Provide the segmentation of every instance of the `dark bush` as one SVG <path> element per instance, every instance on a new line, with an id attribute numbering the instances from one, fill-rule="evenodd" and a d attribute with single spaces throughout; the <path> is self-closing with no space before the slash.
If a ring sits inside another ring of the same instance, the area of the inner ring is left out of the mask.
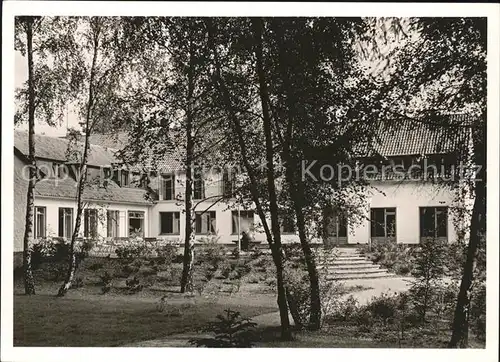
<path id="1" fill-rule="evenodd" d="M 76 277 L 73 281 L 71 287 L 71 289 L 78 289 L 84 286 L 84 283 L 83 278 L 79 277 Z"/>
<path id="2" fill-rule="evenodd" d="M 486 337 L 486 287 L 485 283 L 483 283 L 475 288 L 474 287 L 471 299 L 470 318 L 470 322 L 471 328 L 473 332 L 480 341 L 485 341 Z"/>
<path id="3" fill-rule="evenodd" d="M 373 318 L 382 322 L 384 325 L 387 324 L 393 323 L 395 318 L 397 314 L 398 304 L 398 297 L 393 295 L 389 295 L 384 293 L 379 296 L 373 298 L 366 307 L 366 310 L 370 312 Z"/>
<path id="4" fill-rule="evenodd" d="M 126 280 L 126 285 L 127 289 L 130 294 L 134 294 L 142 290 L 144 286 L 141 283 L 139 279 L 135 276 L 131 279 Z"/>
<path id="5" fill-rule="evenodd" d="M 213 333 L 215 337 L 209 338 L 202 338 L 190 340 L 190 344 L 200 347 L 234 348 L 250 347 L 253 345 L 252 340 L 252 330 L 257 325 L 247 318 L 243 318 L 239 312 L 227 309 L 223 315 L 217 315 L 217 321 L 209 323 L 209 324 L 205 329 L 206 332 Z"/>

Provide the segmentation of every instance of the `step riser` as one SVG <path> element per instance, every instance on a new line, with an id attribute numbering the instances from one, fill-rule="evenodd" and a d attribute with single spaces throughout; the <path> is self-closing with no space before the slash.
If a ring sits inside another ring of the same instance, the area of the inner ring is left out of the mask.
<path id="1" fill-rule="evenodd" d="M 336 280 L 346 280 L 365 279 L 376 279 L 393 278 L 397 276 L 395 275 L 391 275 L 387 274 L 389 275 L 372 276 L 374 275 L 366 276 L 332 276 L 327 278 L 327 280 L 331 281 Z"/>
<path id="2" fill-rule="evenodd" d="M 341 280 L 364 279 L 378 279 L 395 277 L 395 275 L 379 265 L 374 263 L 354 249 L 355 250 L 334 250 L 333 255 L 328 253 L 321 252 L 317 254 L 318 269 L 324 270 L 327 274 L 327 280 Z"/>
<path id="3" fill-rule="evenodd" d="M 318 266 L 318 269 L 337 270 L 381 270 L 380 266 L 376 265 L 364 265 L 360 266 L 354 265 L 353 266 L 347 265 L 330 265 L 326 266 Z"/>

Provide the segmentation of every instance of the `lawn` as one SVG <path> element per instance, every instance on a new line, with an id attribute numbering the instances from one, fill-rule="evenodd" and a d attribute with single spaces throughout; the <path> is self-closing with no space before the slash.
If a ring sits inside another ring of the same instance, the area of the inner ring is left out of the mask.
<path id="1" fill-rule="evenodd" d="M 204 326 L 228 306 L 238 310 L 245 316 L 249 317 L 277 310 L 268 306 L 244 304 L 239 301 L 226 303 L 205 301 L 197 298 L 184 302 L 180 301 L 163 312 L 157 311 L 155 299 L 138 297 L 126 298 L 106 295 L 86 298 L 81 295 L 74 297 L 70 295 L 64 298 L 59 298 L 49 295 L 24 296 L 14 295 L 14 346 L 50 346 L 55 347 L 116 346 L 139 341 L 164 337 L 176 333 L 198 330 Z"/>
<path id="2" fill-rule="evenodd" d="M 227 308 L 239 311 L 244 317 L 251 317 L 277 310 L 274 293 L 264 284 L 245 285 L 238 293 L 231 293 L 233 281 L 226 277 L 214 278 L 209 282 L 202 280 L 207 271 L 205 266 L 198 265 L 196 269 L 196 285 L 207 285 L 203 293 L 196 291 L 195 295 L 185 296 L 179 293 L 180 264 L 165 264 L 155 260 L 124 260 L 89 257 L 82 262 L 77 272 L 77 278 L 82 282 L 76 289 L 71 289 L 65 297 L 59 298 L 55 296 L 62 282 L 60 267 L 65 265 L 65 261 L 40 264 L 34 272 L 37 296 L 23 296 L 22 272 L 16 271 L 14 278 L 14 346 L 66 346 L 70 347 L 85 346 L 117 346 L 136 342 L 165 337 L 172 334 L 198 331 L 212 321 Z M 145 287 L 138 292 L 131 293 L 126 285 L 126 281 L 136 275 Z M 112 288 L 105 295 L 102 291 L 102 275 L 108 273 L 112 279 Z M 157 308 L 162 296 L 167 296 L 167 307 L 161 311 Z"/>

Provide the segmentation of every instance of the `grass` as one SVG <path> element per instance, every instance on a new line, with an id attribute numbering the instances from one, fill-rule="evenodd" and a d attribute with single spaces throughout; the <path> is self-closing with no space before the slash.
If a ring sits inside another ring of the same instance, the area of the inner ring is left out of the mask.
<path id="1" fill-rule="evenodd" d="M 198 331 L 228 307 L 239 312 L 247 318 L 277 310 L 275 299 L 266 285 L 255 285 L 252 290 L 243 291 L 235 295 L 226 293 L 220 288 L 227 287 L 228 280 L 214 280 L 209 283 L 216 292 L 213 296 L 205 290 L 202 294 L 187 298 L 179 292 L 180 271 L 182 265 L 175 263 L 168 267 L 154 260 L 139 260 L 131 261 L 90 257 L 81 262 L 76 275 L 84 284 L 76 289 L 71 289 L 65 298 L 54 297 L 61 284 L 61 273 L 55 273 L 59 266 L 65 266 L 64 261 L 48 263 L 44 263 L 34 271 L 37 295 L 33 296 L 23 296 L 22 272 L 17 271 L 14 276 L 14 346 L 65 346 L 69 347 L 90 346 L 115 346 L 164 337 L 173 334 Z M 129 294 L 125 285 L 126 280 L 136 274 L 145 286 L 143 290 L 134 294 Z M 100 280 L 104 273 L 111 275 L 113 288 L 106 294 L 102 294 Z M 205 269 L 205 265 L 196 267 L 195 285 L 200 285 Z M 165 295 L 169 298 L 167 308 L 161 312 L 157 308 L 160 298 Z M 123 271 L 128 265 L 136 268 L 135 272 L 129 273 Z M 170 270 L 177 271 L 171 275 Z"/>
<path id="2" fill-rule="evenodd" d="M 196 300 L 193 304 L 181 303 L 163 312 L 157 311 L 155 299 L 125 298 L 105 295 L 93 298 L 86 298 L 81 296 L 60 298 L 46 295 L 24 296 L 17 294 L 14 298 L 14 346 L 49 346 L 56 347 L 63 346 L 67 347 L 98 346 L 116 346 L 134 342 L 164 337 L 176 333 L 198 330 L 212 320 L 228 306 L 223 303 L 213 303 Z M 246 318 L 276 310 L 265 306 L 238 304 L 237 308 Z"/>

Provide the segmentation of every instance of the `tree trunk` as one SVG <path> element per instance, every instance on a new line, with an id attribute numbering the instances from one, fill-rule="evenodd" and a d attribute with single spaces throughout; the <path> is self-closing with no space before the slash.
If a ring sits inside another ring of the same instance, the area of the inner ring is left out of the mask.
<path id="1" fill-rule="evenodd" d="M 190 165 L 186 170 L 186 180 L 185 203 L 185 239 L 184 246 L 183 269 L 181 280 L 181 293 L 189 292 L 193 292 L 194 288 L 193 279 L 194 251 L 194 247 L 195 235 L 193 231 L 192 202 L 192 174 Z"/>
<path id="2" fill-rule="evenodd" d="M 297 222 L 297 226 L 300 242 L 307 268 L 310 285 L 310 317 L 308 327 L 311 330 L 319 330 L 321 326 L 321 319 L 322 315 L 321 306 L 321 300 L 319 280 L 316 264 L 312 250 L 307 237 L 305 221 L 301 195 L 304 194 L 299 190 L 303 190 L 301 186 L 298 191 L 293 189 L 293 182 L 290 193 Z M 287 164 L 287 173 L 293 173 L 293 171 Z M 296 183 L 302 183 L 298 179 Z"/>
<path id="3" fill-rule="evenodd" d="M 81 225 L 81 219 L 83 211 L 83 202 L 82 198 L 87 176 L 87 162 L 89 146 L 90 146 L 91 120 L 92 110 L 94 102 L 94 82 L 99 42 L 98 34 L 94 34 L 94 44 L 92 64 L 91 66 L 89 84 L 89 94 L 87 104 L 85 126 L 85 135 L 84 148 L 79 170 L 76 200 L 77 198 L 77 205 L 76 222 L 71 239 L 69 251 L 68 270 L 64 283 L 60 288 L 57 295 L 60 296 L 64 296 L 71 287 L 76 272 L 77 264 L 75 249 L 76 239 L 78 236 Z"/>
<path id="4" fill-rule="evenodd" d="M 263 20 L 260 18 L 252 18 L 252 24 L 254 32 L 255 42 L 256 69 L 259 82 L 259 92 L 261 101 L 266 152 L 266 161 L 267 165 L 266 170 L 267 185 L 271 218 L 271 226 L 276 252 L 276 258 L 280 259 L 277 264 L 283 269 L 283 251 L 282 251 L 278 204 L 275 184 L 273 139 L 272 135 L 271 120 L 269 109 L 269 98 L 263 61 L 263 40 L 262 36 L 263 26 Z M 278 281 L 278 288 L 283 282 L 283 288 L 282 295 L 278 294 L 278 304 L 280 297 L 286 299 L 287 295 L 286 292 L 287 288 L 284 282 L 283 270 L 279 270 L 277 275 Z M 298 325 L 301 324 L 300 318 L 297 318 Z M 298 316 L 294 307 L 294 311 L 293 315 Z"/>
<path id="5" fill-rule="evenodd" d="M 186 123 L 186 176 L 185 199 L 185 236 L 184 247 L 183 270 L 181 280 L 181 293 L 190 292 L 194 291 L 193 279 L 193 275 L 195 235 L 193 231 L 194 227 L 193 206 L 192 198 L 193 188 L 193 174 L 192 174 L 194 147 L 193 132 L 193 120 L 192 107 L 194 90 L 193 57 L 194 48 L 190 42 L 190 55 L 188 73 L 188 89 L 187 102 Z"/>
<path id="6" fill-rule="evenodd" d="M 36 170 L 35 147 L 35 137 L 34 133 L 35 123 L 35 94 L 34 85 L 33 62 L 33 22 L 32 18 L 28 17 L 26 23 L 27 48 L 28 62 L 28 79 L 29 91 L 28 107 L 29 111 L 28 116 L 28 159 L 30 164 L 29 173 L 29 178 L 27 194 L 26 214 L 25 223 L 25 230 L 23 242 L 23 268 L 25 295 L 35 295 L 35 287 L 31 263 L 31 249 L 33 241 L 34 209 L 34 192 L 37 170 Z"/>
<path id="7" fill-rule="evenodd" d="M 250 181 L 250 189 L 252 200 L 256 206 L 257 212 L 261 220 L 271 251 L 274 263 L 276 267 L 277 289 L 278 296 L 277 301 L 280 313 L 281 333 L 282 340 L 291 340 L 292 337 L 289 318 L 286 292 L 283 273 L 283 252 L 281 244 L 276 244 L 268 224 L 261 204 L 259 198 L 259 194 L 256 187 L 257 183 L 252 167 L 246 153 L 246 148 L 243 136 L 243 131 L 240 123 L 235 113 L 229 92 L 225 84 L 221 74 L 221 66 L 218 57 L 218 53 L 214 41 L 214 30 L 211 18 L 207 18 L 206 23 L 208 28 L 209 40 L 213 52 L 215 64 L 215 74 L 214 74 L 216 85 L 219 91 L 226 110 L 229 116 L 236 135 L 241 153 L 243 164 L 248 174 Z"/>
<path id="8" fill-rule="evenodd" d="M 481 127 L 479 133 L 473 134 L 474 148 L 474 161 L 475 165 L 479 165 L 481 168 L 477 176 L 479 180 L 475 182 L 475 198 L 471 218 L 469 242 L 467 248 L 467 253 L 465 262 L 453 320 L 452 333 L 451 339 L 448 345 L 449 348 L 466 348 L 468 345 L 468 336 L 469 324 L 468 326 L 470 303 L 471 299 L 470 297 L 472 289 L 474 276 L 474 269 L 481 240 L 484 236 L 486 221 L 486 152 L 485 133 L 486 121 Z"/>
<path id="9" fill-rule="evenodd" d="M 295 167 L 297 164 L 291 154 L 291 144 L 292 140 L 294 115 L 293 108 L 296 104 L 292 98 L 287 96 L 287 104 L 288 118 L 286 124 L 286 130 L 283 141 L 282 150 L 282 155 L 285 162 L 285 176 L 288 184 L 294 212 L 296 219 L 300 242 L 306 264 L 310 286 L 310 317 L 308 327 L 311 331 L 320 329 L 321 323 L 321 299 L 318 273 L 315 260 L 307 237 L 303 203 L 304 191 L 304 186 L 300 176 L 296 172 L 297 168 Z M 291 85 L 289 79 L 290 74 L 287 70 L 285 66 L 288 60 L 283 51 L 284 45 L 280 43 L 279 58 L 279 65 L 283 81 L 287 85 L 287 89 L 291 90 Z M 278 38 L 282 40 L 285 38 L 281 28 L 277 29 Z"/>

